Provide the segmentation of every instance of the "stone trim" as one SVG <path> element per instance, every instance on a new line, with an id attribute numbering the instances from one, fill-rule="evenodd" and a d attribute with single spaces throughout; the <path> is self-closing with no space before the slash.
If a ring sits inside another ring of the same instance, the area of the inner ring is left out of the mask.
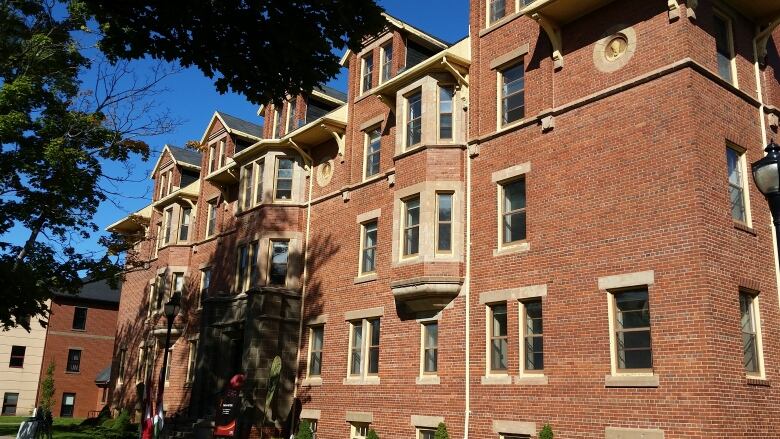
<path id="1" fill-rule="evenodd" d="M 492 424 L 493 432 L 500 434 L 515 434 L 532 436 L 536 435 L 536 424 L 532 422 L 514 421 L 502 420 L 493 420 Z"/>
<path id="2" fill-rule="evenodd" d="M 525 174 L 529 173 L 531 170 L 531 162 L 526 162 L 521 164 L 520 164 L 507 168 L 492 173 L 491 178 L 491 182 L 496 183 L 500 183 Z"/>
<path id="3" fill-rule="evenodd" d="M 347 422 L 354 423 L 373 423 L 373 412 L 365 412 L 347 411 L 345 417 Z"/>
<path id="4" fill-rule="evenodd" d="M 611 290 L 623 288 L 650 285 L 654 284 L 654 271 L 652 270 L 647 271 L 608 276 L 598 278 L 598 284 L 599 290 Z"/>
<path id="5" fill-rule="evenodd" d="M 539 374 L 535 375 L 529 374 L 524 375 L 514 376 L 514 384 L 519 385 L 549 385 L 549 380 L 547 376 Z"/>
<path id="6" fill-rule="evenodd" d="M 441 385 L 440 377 L 437 375 L 425 375 L 416 377 L 415 384 L 418 385 Z"/>
<path id="7" fill-rule="evenodd" d="M 380 124 L 385 121 L 385 115 L 383 114 L 368 120 L 364 122 L 360 125 L 359 130 L 364 132 L 368 130 L 368 129 Z"/>
<path id="8" fill-rule="evenodd" d="M 321 314 L 310 318 L 306 320 L 306 325 L 313 326 L 319 325 L 326 324 L 328 320 L 328 315 L 326 312 L 325 314 Z"/>
<path id="9" fill-rule="evenodd" d="M 379 385 L 381 381 L 379 376 L 373 375 L 369 375 L 365 376 L 351 376 L 342 380 L 342 385 Z"/>
<path id="10" fill-rule="evenodd" d="M 500 68 L 525 55 L 529 53 L 530 48 L 528 42 L 518 48 L 495 58 L 490 61 L 489 66 L 491 70 L 494 70 Z"/>
<path id="11" fill-rule="evenodd" d="M 528 252 L 530 249 L 530 243 L 526 241 L 518 244 L 514 244 L 509 246 L 504 246 L 493 250 L 493 255 L 494 257 L 507 255 L 512 254 L 516 254 Z"/>
<path id="12" fill-rule="evenodd" d="M 646 429 L 630 428 L 608 427 L 605 430 L 605 439 L 665 439 L 664 431 L 659 429 Z"/>
<path id="13" fill-rule="evenodd" d="M 302 409 L 300 413 L 300 418 L 303 419 L 314 419 L 319 420 L 321 417 L 321 410 L 317 409 Z"/>
<path id="14" fill-rule="evenodd" d="M 507 385 L 512 384 L 512 376 L 505 374 L 497 374 L 493 375 L 485 375 L 481 377 L 481 385 L 500 385 L 504 384 Z"/>
<path id="15" fill-rule="evenodd" d="M 418 427 L 437 428 L 439 424 L 445 422 L 445 418 L 441 416 L 429 416 L 415 415 L 411 415 L 410 420 L 411 426 Z"/>
<path id="16" fill-rule="evenodd" d="M 488 303 L 501 302 L 512 300 L 521 300 L 530 298 L 543 297 L 547 295 L 547 287 L 545 283 L 540 285 L 536 285 L 524 287 L 509 289 L 489 291 L 480 294 L 479 299 L 479 303 L 484 305 Z"/>
<path id="17" fill-rule="evenodd" d="M 605 375 L 605 387 L 659 387 L 659 375 L 621 375 L 617 374 L 615 375 Z"/>
<path id="18" fill-rule="evenodd" d="M 356 220 L 356 224 L 362 224 L 367 222 L 373 220 L 380 218 L 381 214 L 381 208 L 366 212 L 362 214 L 357 215 Z"/>
<path id="19" fill-rule="evenodd" d="M 308 377 L 310 378 L 306 378 L 301 381 L 301 386 L 304 387 L 317 387 L 322 386 L 323 382 L 321 377 Z M 300 417 L 303 418 L 303 416 Z M 315 419 L 317 418 L 312 418 Z"/>
<path id="20" fill-rule="evenodd" d="M 369 282 L 374 281 L 378 279 L 378 276 L 376 272 L 373 272 L 368 274 L 356 276 L 353 280 L 353 284 L 360 284 Z"/>
<path id="21" fill-rule="evenodd" d="M 369 318 L 378 317 L 382 317 L 384 314 L 384 306 L 350 311 L 344 313 L 344 321 L 350 321 L 359 320 Z"/>
<path id="22" fill-rule="evenodd" d="M 593 59 L 595 67 L 600 71 L 604 73 L 609 73 L 617 71 L 629 63 L 636 50 L 637 43 L 636 32 L 632 27 L 625 24 L 618 24 L 611 27 L 602 34 L 602 38 L 595 43 L 593 51 Z M 619 36 L 625 37 L 627 45 L 624 53 L 619 57 L 613 61 L 608 61 L 605 55 L 607 47 L 612 38 Z"/>

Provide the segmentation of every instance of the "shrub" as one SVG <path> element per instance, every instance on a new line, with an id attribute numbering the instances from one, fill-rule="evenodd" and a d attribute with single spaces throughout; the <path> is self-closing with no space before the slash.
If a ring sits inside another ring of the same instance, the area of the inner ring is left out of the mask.
<path id="1" fill-rule="evenodd" d="M 366 439 L 379 439 L 379 437 L 375 431 L 376 430 L 370 429 L 367 434 Z"/>
<path id="2" fill-rule="evenodd" d="M 552 429 L 550 425 L 549 424 L 545 424 L 539 434 L 539 439 L 552 439 L 554 438 L 554 434 Z"/>
<path id="3" fill-rule="evenodd" d="M 46 412 L 51 412 L 54 404 L 55 383 L 54 378 L 55 364 L 53 359 L 48 366 L 45 375 L 45 377 L 41 384 L 41 401 L 40 405 Z"/>
<path id="4" fill-rule="evenodd" d="M 449 435 L 448 434 L 445 423 L 441 422 L 442 423 L 439 423 L 435 434 L 434 439 L 449 439 Z"/>
<path id="5" fill-rule="evenodd" d="M 115 420 L 113 426 L 114 430 L 122 432 L 129 431 L 132 427 L 129 414 L 127 410 L 123 409 L 119 414 Z"/>
<path id="6" fill-rule="evenodd" d="M 311 423 L 307 420 L 302 420 L 299 425 L 298 432 L 294 439 L 314 439 L 311 431 Z"/>

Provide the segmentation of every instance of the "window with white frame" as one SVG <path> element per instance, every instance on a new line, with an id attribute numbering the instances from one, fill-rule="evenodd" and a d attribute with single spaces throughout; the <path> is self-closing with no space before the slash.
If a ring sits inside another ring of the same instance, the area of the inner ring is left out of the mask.
<path id="1" fill-rule="evenodd" d="M 411 147 L 421 143 L 422 133 L 422 95 L 421 91 L 416 91 L 406 97 L 406 148 Z"/>
<path id="2" fill-rule="evenodd" d="M 138 366 L 136 370 L 136 381 L 138 382 L 146 379 L 147 371 L 146 366 L 148 362 L 147 359 L 147 349 L 144 347 L 140 347 L 139 350 L 138 362 Z"/>
<path id="3" fill-rule="evenodd" d="M 274 196 L 275 200 L 291 200 L 292 196 L 294 169 L 294 161 L 290 158 L 285 158 L 281 157 L 277 159 L 277 166 L 275 179 Z"/>
<path id="4" fill-rule="evenodd" d="M 156 258 L 158 256 L 158 252 L 160 248 L 162 245 L 162 227 L 161 223 L 157 223 L 155 227 L 156 232 L 155 235 L 155 240 L 153 250 L 153 258 Z"/>
<path id="5" fill-rule="evenodd" d="M 252 242 L 238 247 L 237 266 L 236 290 L 238 293 L 247 291 L 252 286 L 255 281 L 253 274 L 255 269 L 258 248 L 258 244 L 257 240 Z"/>
<path id="6" fill-rule="evenodd" d="M 732 218 L 736 221 L 747 224 L 748 222 L 747 196 L 746 185 L 746 163 L 744 151 L 737 150 L 735 146 L 726 146 L 726 153 L 730 202 Z"/>
<path id="7" fill-rule="evenodd" d="M 189 343 L 188 362 L 186 380 L 187 383 L 192 383 L 194 381 L 196 370 L 197 351 L 198 341 L 196 340 L 190 340 Z"/>
<path id="8" fill-rule="evenodd" d="M 286 133 L 289 133 L 295 130 L 296 126 L 297 108 L 297 98 L 294 98 L 288 102 L 287 124 L 286 129 Z"/>
<path id="9" fill-rule="evenodd" d="M 746 291 L 740 291 L 739 297 L 740 307 L 740 322 L 742 337 L 743 359 L 744 370 L 748 376 L 757 377 L 761 377 L 763 373 L 763 361 L 761 349 L 760 332 L 760 319 L 758 307 L 758 296 Z"/>
<path id="10" fill-rule="evenodd" d="M 173 208 L 165 210 L 164 214 L 165 220 L 164 218 L 165 226 L 163 244 L 168 245 L 171 240 L 172 229 L 173 213 Z"/>
<path id="11" fill-rule="evenodd" d="M 735 85 L 736 85 L 736 75 L 732 23 L 730 18 L 721 12 L 716 10 L 713 15 L 716 47 L 716 53 L 718 73 L 721 78 Z"/>
<path id="12" fill-rule="evenodd" d="M 501 212 L 500 222 L 501 232 L 501 241 L 503 245 L 510 245 L 522 241 L 526 239 L 526 199 L 525 178 L 521 178 L 501 183 L 501 197 L 500 201 L 501 205 Z"/>
<path id="13" fill-rule="evenodd" d="M 616 370 L 627 372 L 652 372 L 653 363 L 651 341 L 651 329 L 649 305 L 649 295 L 646 287 L 636 287 L 609 292 L 613 313 L 613 327 L 612 340 L 615 352 Z"/>
<path id="14" fill-rule="evenodd" d="M 258 205 L 263 202 L 264 197 L 263 188 L 263 180 L 264 168 L 265 160 L 260 160 L 254 163 L 255 169 L 254 173 L 255 177 L 255 205 Z"/>
<path id="15" fill-rule="evenodd" d="M 491 373 L 506 373 L 508 365 L 509 347 L 508 341 L 507 314 L 507 307 L 505 303 L 498 303 L 496 304 L 488 305 L 488 315 L 489 353 L 489 369 Z"/>
<path id="16" fill-rule="evenodd" d="M 282 121 L 282 109 L 278 107 L 274 107 L 274 112 L 273 131 L 272 136 L 277 139 L 281 137 Z"/>
<path id="17" fill-rule="evenodd" d="M 218 167 L 220 168 L 224 167 L 227 163 L 227 144 L 225 139 L 223 139 L 219 141 L 219 151 L 220 149 Z"/>
<path id="18" fill-rule="evenodd" d="M 180 298 L 182 297 L 184 286 L 184 282 L 185 278 L 184 273 L 177 272 L 173 274 L 172 281 L 172 295 L 178 294 Z"/>
<path id="19" fill-rule="evenodd" d="M 308 376 L 321 376 L 322 368 L 323 345 L 324 341 L 324 325 L 318 325 L 309 327 L 309 359 Z"/>
<path id="20" fill-rule="evenodd" d="M 379 351 L 380 329 L 380 318 L 373 318 L 371 319 L 363 319 L 350 322 L 350 352 L 349 375 L 354 377 L 377 376 L 379 371 Z"/>
<path id="21" fill-rule="evenodd" d="M 271 240 L 269 245 L 270 249 L 270 258 L 268 277 L 268 285 L 277 286 L 286 286 L 287 280 L 289 256 L 289 241 L 285 240 Z"/>
<path id="22" fill-rule="evenodd" d="M 362 64 L 361 87 L 361 94 L 369 90 L 373 87 L 372 79 L 373 73 L 373 55 L 370 53 L 362 58 Z"/>
<path id="23" fill-rule="evenodd" d="M 403 200 L 403 234 L 402 238 L 403 252 L 404 257 L 417 255 L 419 251 L 420 225 L 420 195 Z"/>
<path id="24" fill-rule="evenodd" d="M 254 164 L 249 164 L 241 167 L 240 186 L 239 192 L 240 194 L 240 204 L 241 210 L 246 210 L 252 207 L 253 197 L 253 191 L 255 187 L 253 177 Z"/>
<path id="25" fill-rule="evenodd" d="M 452 253 L 452 217 L 453 193 L 449 192 L 438 192 L 436 195 L 436 251 L 440 253 Z"/>
<path id="26" fill-rule="evenodd" d="M 160 176 L 159 199 L 163 198 L 167 195 L 166 191 L 167 189 L 167 172 L 165 173 L 161 173 Z"/>
<path id="27" fill-rule="evenodd" d="M 210 237 L 214 235 L 216 231 L 217 215 L 217 200 L 212 200 L 207 203 L 207 211 L 206 234 L 206 238 Z"/>
<path id="28" fill-rule="evenodd" d="M 127 348 L 120 348 L 118 352 L 118 357 L 117 361 L 118 367 L 117 366 L 118 374 L 117 381 L 119 384 L 123 383 L 126 370 L 126 364 Z"/>
<path id="29" fill-rule="evenodd" d="M 372 220 L 361 225 L 362 232 L 361 241 L 361 249 L 360 272 L 362 274 L 374 273 L 376 270 L 376 256 L 377 242 L 378 220 Z"/>
<path id="30" fill-rule="evenodd" d="M 417 428 L 417 439 L 435 439 L 436 429 L 430 428 Z"/>
<path id="31" fill-rule="evenodd" d="M 422 371 L 423 375 L 433 375 L 437 374 L 438 368 L 438 321 L 431 321 L 421 323 L 422 331 L 422 341 L 421 345 L 422 357 Z"/>
<path id="32" fill-rule="evenodd" d="M 156 308 L 155 304 L 156 298 L 156 283 L 150 283 L 149 286 L 148 307 L 147 312 L 147 317 L 150 317 Z"/>
<path id="33" fill-rule="evenodd" d="M 209 293 L 211 281 L 211 273 L 212 273 L 210 268 L 205 268 L 201 270 L 201 278 L 199 294 L 198 301 L 198 308 L 202 307 L 204 300 L 209 297 Z"/>
<path id="34" fill-rule="evenodd" d="M 523 342 L 521 364 L 522 371 L 526 373 L 542 373 L 544 369 L 543 325 L 542 310 L 542 303 L 540 298 L 532 300 L 520 302 L 520 310 L 522 330 L 521 338 Z"/>
<path id="35" fill-rule="evenodd" d="M 350 439 L 364 439 L 367 437 L 369 429 L 369 424 L 365 423 L 352 423 L 351 428 Z"/>
<path id="36" fill-rule="evenodd" d="M 219 168 L 219 155 L 220 153 L 218 144 L 219 143 L 215 142 L 209 145 L 209 165 L 208 172 L 211 173 L 215 171 Z"/>
<path id="37" fill-rule="evenodd" d="M 379 127 L 376 127 L 367 132 L 365 136 L 366 140 L 365 155 L 365 177 L 367 178 L 375 175 L 380 172 L 381 135 L 381 131 Z"/>
<path id="38" fill-rule="evenodd" d="M 520 62 L 507 67 L 499 71 L 500 87 L 500 127 L 522 119 L 524 116 L 524 63 Z"/>
<path id="39" fill-rule="evenodd" d="M 439 140 L 453 140 L 453 104 L 455 91 L 454 86 L 449 85 L 439 86 Z"/>
<path id="40" fill-rule="evenodd" d="M 393 51 L 392 40 L 390 42 L 381 47 L 381 70 L 380 83 L 385 82 L 392 78 L 392 71 Z"/>
<path id="41" fill-rule="evenodd" d="M 505 0 L 488 0 L 488 25 L 492 24 L 504 17 L 506 12 Z"/>
<path id="42" fill-rule="evenodd" d="M 181 211 L 179 225 L 179 241 L 187 241 L 189 238 L 189 232 L 191 220 L 192 208 L 182 208 Z"/>

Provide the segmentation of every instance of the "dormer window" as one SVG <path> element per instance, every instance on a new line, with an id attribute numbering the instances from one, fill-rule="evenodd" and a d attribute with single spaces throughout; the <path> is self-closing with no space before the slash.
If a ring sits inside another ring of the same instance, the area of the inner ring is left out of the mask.
<path id="1" fill-rule="evenodd" d="M 505 16 L 505 0 L 488 0 L 489 4 L 489 20 L 488 25 L 491 25 Z"/>
<path id="2" fill-rule="evenodd" d="M 227 152 L 226 143 L 225 139 L 223 139 L 219 141 L 219 148 L 220 152 L 219 157 L 219 165 L 218 163 L 219 168 L 221 168 L 226 165 L 227 157 Z"/>
<path id="3" fill-rule="evenodd" d="M 391 79 L 392 75 L 393 47 L 391 42 L 381 47 L 381 68 L 380 83 L 383 83 Z"/>
<path id="4" fill-rule="evenodd" d="M 227 158 L 226 143 L 225 139 L 223 139 L 210 145 L 209 150 L 209 174 L 219 169 L 225 165 Z"/>
<path id="5" fill-rule="evenodd" d="M 159 197 L 157 198 L 162 198 L 166 196 L 167 194 L 166 190 L 167 184 L 167 173 L 162 173 L 160 177 Z"/>
<path id="6" fill-rule="evenodd" d="M 286 128 L 286 132 L 289 133 L 293 131 L 297 128 L 296 125 L 297 99 L 293 98 L 288 104 L 287 124 Z"/>
<path id="7" fill-rule="evenodd" d="M 281 137 L 281 133 L 282 117 L 281 108 L 274 107 L 274 115 L 273 134 L 273 138 L 277 138 L 277 139 Z"/>
<path id="8" fill-rule="evenodd" d="M 422 96 L 421 91 L 417 91 L 406 97 L 407 105 L 406 138 L 406 147 L 415 146 L 421 142 L 422 128 Z"/>
<path id="9" fill-rule="evenodd" d="M 371 89 L 373 85 L 372 83 L 373 65 L 373 55 L 368 53 L 362 60 L 362 71 L 361 90 L 361 94 Z"/>

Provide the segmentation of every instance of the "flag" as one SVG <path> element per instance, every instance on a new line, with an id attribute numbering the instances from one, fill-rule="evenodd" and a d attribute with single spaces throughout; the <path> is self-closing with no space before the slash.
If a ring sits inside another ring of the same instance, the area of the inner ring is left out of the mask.
<path id="1" fill-rule="evenodd" d="M 162 432 L 164 424 L 163 397 L 168 351 L 166 348 L 163 359 L 163 364 L 160 370 L 160 376 L 158 382 L 157 396 L 155 406 L 156 412 L 152 421 L 153 423 L 153 439 L 160 439 L 162 436 Z"/>
<path id="2" fill-rule="evenodd" d="M 144 387 L 144 394 L 143 396 L 145 409 L 141 423 L 141 439 L 152 439 L 152 415 L 151 389 L 149 384 L 151 383 L 151 372 L 148 372 L 146 379 L 146 384 Z"/>

